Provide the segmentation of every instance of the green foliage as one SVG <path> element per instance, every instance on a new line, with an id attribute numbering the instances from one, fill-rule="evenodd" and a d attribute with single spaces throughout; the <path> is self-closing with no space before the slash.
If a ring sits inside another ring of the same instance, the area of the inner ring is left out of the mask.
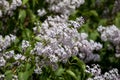
<path id="1" fill-rule="evenodd" d="M 31 64 L 27 63 L 25 67 L 25 71 L 23 72 L 19 72 L 18 75 L 18 79 L 21 80 L 28 80 L 29 79 L 30 80 L 30 76 L 31 77 L 33 73 L 34 67 L 31 67 Z"/>
<path id="2" fill-rule="evenodd" d="M 12 80 L 12 75 L 14 74 L 18 74 L 18 76 L 19 80 L 85 80 L 90 77 L 92 75 L 85 72 L 86 66 L 86 64 L 77 57 L 75 56 L 71 57 L 66 64 L 62 63 L 58 63 L 58 69 L 56 70 L 54 70 L 50 67 L 52 66 L 46 66 L 42 68 L 42 71 L 44 71 L 40 74 L 36 74 L 34 73 L 35 65 L 34 59 L 35 59 L 31 54 L 30 56 L 30 51 L 33 47 L 35 42 L 37 41 L 41 41 L 42 40 L 38 37 L 34 36 L 33 29 L 33 27 L 35 27 L 34 23 L 37 22 L 38 22 L 42 23 L 46 17 L 38 17 L 37 14 L 37 10 L 40 9 L 48 7 L 49 6 L 44 3 L 44 0 L 22 0 L 22 6 L 21 6 L 16 10 L 14 12 L 15 14 L 11 17 L 5 16 L 4 20 L 3 21 L 0 17 L 0 35 L 2 35 L 4 36 L 11 33 L 16 34 L 17 38 L 18 37 L 14 43 L 13 42 L 12 47 L 7 48 L 7 51 L 14 50 L 15 50 L 16 53 L 21 53 L 26 55 L 26 56 L 31 58 L 31 63 L 30 63 L 27 61 L 21 63 L 17 69 L 16 68 L 16 66 L 14 67 L 16 70 L 12 69 L 10 68 L 12 63 L 13 61 L 14 63 L 14 59 L 11 59 L 10 61 L 11 63 L 6 64 L 6 71 L 4 68 L 0 68 L 0 73 L 4 73 L 5 75 L 5 80 Z M 75 20 L 77 17 L 81 16 L 85 19 L 85 23 L 81 26 L 83 27 L 78 30 L 80 32 L 84 32 L 88 33 L 89 37 L 88 38 L 92 39 L 92 40 L 100 42 L 103 44 L 103 48 L 99 53 L 101 57 L 101 61 L 96 63 L 101 65 L 103 72 L 104 72 L 114 67 L 118 68 L 120 71 L 120 59 L 115 57 L 114 55 L 115 51 L 114 46 L 113 49 L 110 50 L 109 51 L 107 46 L 108 44 L 113 45 L 110 43 L 105 43 L 100 40 L 100 36 L 96 29 L 100 25 L 109 25 L 114 24 L 120 28 L 120 12 L 116 14 L 112 14 L 111 12 L 113 8 L 113 4 L 115 0 L 98 0 L 99 1 L 100 1 L 98 5 L 96 2 L 97 0 L 85 0 L 85 4 L 81 5 L 75 12 L 70 15 L 69 19 Z M 21 42 L 23 39 L 26 40 L 31 41 L 29 42 L 33 45 L 26 50 L 26 52 L 22 51 L 21 47 Z M 103 13 L 106 7 L 110 10 L 109 13 L 105 14 L 105 16 L 104 17 Z M 46 15 L 53 15 L 53 13 L 49 12 L 47 13 L 51 13 Z M 40 30 L 40 29 L 41 28 L 37 29 Z M 4 26 L 2 25 L 5 24 Z"/>
<path id="3" fill-rule="evenodd" d="M 30 0 L 23 0 L 22 3 L 24 5 Z"/>
<path id="4" fill-rule="evenodd" d="M 116 16 L 114 21 L 115 25 L 119 27 L 120 29 L 120 13 L 118 13 L 117 16 Z"/>
<path id="5" fill-rule="evenodd" d="M 19 19 L 21 23 L 23 23 L 26 17 L 26 11 L 24 10 L 20 10 L 19 13 L 18 19 Z"/>
<path id="6" fill-rule="evenodd" d="M 8 80 L 12 80 L 12 72 L 13 71 L 9 70 L 5 72 L 5 76 L 6 74 L 5 79 Z"/>

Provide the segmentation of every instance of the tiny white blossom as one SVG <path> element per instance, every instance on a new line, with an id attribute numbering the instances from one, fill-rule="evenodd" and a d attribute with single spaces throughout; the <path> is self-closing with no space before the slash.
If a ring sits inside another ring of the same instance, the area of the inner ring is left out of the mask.
<path id="1" fill-rule="evenodd" d="M 81 39 L 84 39 L 82 40 L 87 39 L 88 35 L 85 33 L 81 33 L 80 35 Z"/>
<path id="2" fill-rule="evenodd" d="M 17 37 L 11 34 L 10 35 L 12 43 L 14 41 L 15 41 L 16 38 Z"/>
<path id="3" fill-rule="evenodd" d="M 18 76 L 16 75 L 12 75 L 12 80 L 18 80 Z"/>
<path id="4" fill-rule="evenodd" d="M 39 17 L 40 15 L 40 17 L 45 15 L 46 13 L 45 9 L 39 9 L 37 10 Z"/>
<path id="5" fill-rule="evenodd" d="M 0 17 L 2 17 L 2 11 L 0 9 Z"/>
<path id="6" fill-rule="evenodd" d="M 57 57 L 54 55 L 50 55 L 49 57 L 51 62 L 57 62 L 58 61 L 58 57 Z"/>
<path id="7" fill-rule="evenodd" d="M 0 67 L 3 66 L 5 66 L 6 60 L 2 57 L 0 57 Z"/>
<path id="8" fill-rule="evenodd" d="M 30 46 L 31 46 L 29 42 L 30 41 L 23 40 L 22 42 L 22 46 L 21 46 L 23 50 Z"/>
<path id="9" fill-rule="evenodd" d="M 78 22 L 74 21 L 71 20 L 70 23 L 75 27 L 73 28 L 77 28 L 81 26 L 80 25 Z"/>
<path id="10" fill-rule="evenodd" d="M 10 50 L 12 51 L 5 52 L 5 54 L 2 54 L 6 57 L 5 58 L 9 59 L 14 56 L 14 50 Z"/>
<path id="11" fill-rule="evenodd" d="M 37 68 L 33 71 L 37 74 L 41 74 L 42 73 L 42 69 L 41 68 Z"/>
<path id="12" fill-rule="evenodd" d="M 0 79 L 4 80 L 3 79 L 5 78 L 5 75 L 4 74 L 0 74 Z"/>
<path id="13" fill-rule="evenodd" d="M 20 0 L 12 0 L 12 2 L 10 7 L 13 11 L 14 10 L 18 7 L 16 6 L 21 6 L 22 5 L 22 1 Z"/>
<path id="14" fill-rule="evenodd" d="M 15 60 L 25 60 L 25 56 L 24 56 L 21 54 L 16 54 L 14 57 Z"/>

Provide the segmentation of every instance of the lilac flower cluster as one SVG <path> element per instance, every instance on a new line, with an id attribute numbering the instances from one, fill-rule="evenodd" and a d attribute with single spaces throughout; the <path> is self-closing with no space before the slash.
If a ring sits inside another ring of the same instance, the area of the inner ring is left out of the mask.
<path id="1" fill-rule="evenodd" d="M 108 27 L 99 26 L 98 29 L 98 30 L 101 34 L 101 39 L 104 41 L 109 41 L 110 42 L 115 46 L 116 50 L 116 55 L 115 53 L 116 57 L 120 57 L 120 30 L 114 25 L 112 25 Z"/>
<path id="2" fill-rule="evenodd" d="M 26 56 L 22 55 L 24 54 L 18 53 L 16 54 L 14 50 L 7 51 L 7 49 L 10 45 L 11 46 L 12 43 L 16 40 L 16 36 L 15 36 L 11 34 L 6 36 L 5 37 L 4 39 L 1 35 L 0 38 L 0 45 L 1 49 L 0 54 L 0 67 L 4 67 L 7 63 L 9 63 L 10 58 L 11 59 L 14 59 L 14 61 L 15 62 L 11 63 L 11 66 L 15 67 L 12 65 L 15 65 L 13 64 L 17 62 L 18 64 L 20 60 L 21 61 L 22 61 L 26 59 Z M 22 46 L 24 45 L 25 46 L 24 49 L 29 46 L 28 45 L 27 43 L 27 45 L 22 43 Z M 25 40 L 21 41 L 24 42 L 25 42 Z M 23 48 L 24 47 L 22 47 L 22 48 Z"/>
<path id="3" fill-rule="evenodd" d="M 72 11 L 73 12 L 74 12 L 76 8 L 81 7 L 79 6 L 85 2 L 84 0 L 45 0 L 46 3 L 48 3 L 48 10 L 53 12 L 58 13 L 65 15 L 70 15 Z M 38 15 L 41 16 L 46 13 L 44 9 L 40 10 L 38 10 Z M 41 11 L 41 12 L 40 13 L 40 11 Z"/>
<path id="4" fill-rule="evenodd" d="M 81 27 L 81 23 L 83 23 L 83 19 L 82 21 L 81 17 L 76 19 L 76 21 L 71 21 L 68 20 L 68 16 L 64 15 L 60 15 L 62 16 L 52 16 L 54 17 L 48 16 L 48 18 L 41 24 L 41 28 L 38 23 L 35 24 L 39 27 L 35 27 L 34 30 L 35 34 L 36 32 L 36 37 L 37 37 L 41 40 L 35 44 L 35 48 L 31 51 L 31 54 L 34 54 L 39 56 L 43 56 L 45 58 L 43 59 L 47 59 L 47 63 L 49 64 L 54 63 L 61 62 L 65 63 L 68 59 L 70 57 L 75 55 L 79 55 L 80 59 L 82 59 L 86 62 L 93 60 L 95 61 L 99 60 L 99 55 L 97 54 L 93 54 L 93 51 L 96 50 L 96 51 L 101 49 L 102 47 L 103 46 L 99 43 L 95 42 L 92 40 L 87 40 L 88 35 L 85 33 L 80 33 L 77 31 L 77 27 Z M 43 61 L 44 64 L 46 60 L 41 60 Z M 39 60 L 40 64 L 42 63 Z M 38 64 L 37 62 L 36 64 Z"/>
<path id="5" fill-rule="evenodd" d="M 112 12 L 112 14 L 118 13 L 120 10 L 120 1 L 119 0 L 115 0 L 114 5 Z"/>
<path id="6" fill-rule="evenodd" d="M 0 0 L 0 17 L 5 16 L 3 15 L 8 15 L 12 16 L 13 15 L 13 11 L 17 9 L 16 8 L 22 5 L 22 1 L 20 0 L 12 0 L 12 3 L 11 3 L 6 0 Z"/>
<path id="7" fill-rule="evenodd" d="M 87 73 L 91 73 L 92 74 L 92 78 L 88 78 L 87 80 L 119 80 L 120 78 L 120 74 L 118 73 L 118 69 L 116 68 L 114 68 L 108 72 L 106 72 L 103 74 L 101 74 L 101 69 L 99 65 L 97 64 L 98 65 L 93 64 L 92 67 L 91 67 L 87 65 L 86 68 L 87 68 L 86 71 Z"/>
<path id="8" fill-rule="evenodd" d="M 6 62 L 5 58 L 4 57 L 4 56 L 8 58 L 11 57 L 1 53 L 3 52 L 7 49 L 6 48 L 10 46 L 12 42 L 14 42 L 16 38 L 17 37 L 11 34 L 10 35 L 6 35 L 4 39 L 2 35 L 0 35 L 0 53 L 1 51 L 0 56 L 0 67 L 3 66 L 5 66 Z M 11 51 L 10 53 L 12 53 Z"/>
<path id="9" fill-rule="evenodd" d="M 6 35 L 3 39 L 3 37 L 4 36 L 0 35 L 0 51 L 5 50 L 9 45 L 10 47 L 11 43 L 15 41 L 16 38 L 17 37 L 11 34 L 10 35 Z"/>

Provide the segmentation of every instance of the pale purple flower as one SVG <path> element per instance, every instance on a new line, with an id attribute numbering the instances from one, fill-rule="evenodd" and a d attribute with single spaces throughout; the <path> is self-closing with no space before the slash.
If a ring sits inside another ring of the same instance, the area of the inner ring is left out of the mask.
<path id="1" fill-rule="evenodd" d="M 30 41 L 24 40 L 22 42 L 22 46 L 21 46 L 24 51 L 27 47 L 31 46 L 29 42 Z"/>
<path id="2" fill-rule="evenodd" d="M 38 9 L 37 11 L 39 17 L 40 15 L 40 17 L 45 15 L 47 12 L 46 13 L 45 9 Z"/>
<path id="3" fill-rule="evenodd" d="M 21 54 L 16 54 L 15 56 L 14 54 L 14 59 L 17 60 L 25 60 L 26 57 Z"/>
<path id="4" fill-rule="evenodd" d="M 0 17 L 2 17 L 2 11 L 0 9 Z"/>
<path id="5" fill-rule="evenodd" d="M 3 54 L 5 58 L 9 59 L 13 57 L 15 53 L 14 54 L 14 50 L 10 50 L 12 51 L 5 52 L 5 54 Z"/>
<path id="6" fill-rule="evenodd" d="M 6 62 L 7 61 L 3 58 L 5 57 L 0 57 L 0 67 L 3 66 L 5 66 Z"/>

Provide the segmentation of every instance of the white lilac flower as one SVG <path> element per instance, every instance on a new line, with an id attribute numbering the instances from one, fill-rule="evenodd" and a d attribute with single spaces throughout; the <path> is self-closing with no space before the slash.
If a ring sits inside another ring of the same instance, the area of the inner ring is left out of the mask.
<path id="1" fill-rule="evenodd" d="M 10 9 L 14 10 L 18 7 L 16 6 L 21 6 L 22 5 L 22 1 L 20 0 L 12 0 L 12 2 L 10 8 Z"/>
<path id="2" fill-rule="evenodd" d="M 2 57 L 0 57 L 0 67 L 3 66 L 5 66 L 6 60 Z"/>
<path id="3" fill-rule="evenodd" d="M 15 36 L 11 34 L 10 33 L 11 41 L 14 42 L 16 38 L 16 36 Z"/>
<path id="4" fill-rule="evenodd" d="M 5 48 L 10 45 L 11 40 L 10 36 L 6 35 L 8 36 L 5 36 L 4 42 L 4 46 Z"/>
<path id="5" fill-rule="evenodd" d="M 101 70 L 99 65 L 97 64 L 98 65 L 92 64 L 92 67 L 91 67 L 87 65 L 86 67 L 86 69 L 87 67 L 86 72 L 90 73 L 95 76 L 99 76 L 101 74 Z"/>
<path id="6" fill-rule="evenodd" d="M 97 28 L 97 30 L 101 33 L 105 30 L 105 26 L 104 28 L 102 25 Z"/>
<path id="7" fill-rule="evenodd" d="M 12 80 L 18 80 L 18 76 L 16 75 L 12 75 Z"/>
<path id="8" fill-rule="evenodd" d="M 4 8 L 6 13 L 9 9 L 9 2 L 5 0 L 2 0 L 2 5 Z"/>
<path id="9" fill-rule="evenodd" d="M 106 80 L 102 77 L 104 76 L 96 76 L 91 80 Z"/>
<path id="10" fill-rule="evenodd" d="M 3 80 L 4 80 L 5 76 L 4 74 L 0 74 L 0 79 Z"/>
<path id="11" fill-rule="evenodd" d="M 34 26 L 33 31 L 37 31 L 37 27 L 35 27 Z"/>
<path id="12" fill-rule="evenodd" d="M 68 15 L 70 15 L 71 12 L 75 12 L 73 11 L 80 6 L 80 5 L 84 3 L 84 0 L 61 0 L 63 1 L 59 0 L 44 0 L 49 4 L 49 8 L 47 8 L 51 11 L 55 11 L 54 12 L 63 14 Z"/>
<path id="13" fill-rule="evenodd" d="M 102 47 L 103 46 L 99 43 L 95 42 L 92 40 L 90 40 L 90 44 L 92 45 L 91 49 L 92 47 L 92 50 L 96 50 L 96 51 L 101 49 Z"/>
<path id="14" fill-rule="evenodd" d="M 2 48 L 4 44 L 3 45 L 4 41 L 4 40 L 2 36 L 0 34 L 0 50 L 1 52 L 3 48 Z"/>
<path id="15" fill-rule="evenodd" d="M 109 70 L 109 72 L 105 72 L 104 74 L 101 73 L 101 69 L 99 65 L 93 64 L 92 67 L 91 67 L 87 65 L 86 67 L 86 71 L 87 73 L 91 73 L 92 74 L 92 78 L 88 78 L 87 80 L 119 80 L 120 78 L 120 74 L 118 73 L 118 69 L 116 68 L 111 69 L 113 70 Z"/>
<path id="16" fill-rule="evenodd" d="M 11 45 L 11 43 L 15 41 L 16 36 L 9 34 L 11 35 L 6 35 L 4 39 L 0 34 L 0 50 L 4 50 L 5 49 L 9 46 Z"/>
<path id="17" fill-rule="evenodd" d="M 85 33 L 81 33 L 80 36 L 82 40 L 87 39 L 88 35 Z"/>
<path id="18" fill-rule="evenodd" d="M 61 15 L 59 16 L 48 16 L 48 17 L 41 25 L 41 26 L 40 31 L 37 31 L 37 27 L 39 27 L 40 25 L 37 24 L 36 23 L 34 31 L 37 38 L 38 37 L 41 39 L 38 42 L 37 41 L 33 50 L 31 50 L 31 54 L 35 54 L 37 56 L 41 56 L 44 58 L 38 61 L 40 62 L 36 62 L 36 64 L 41 64 L 41 61 L 45 63 L 45 64 L 42 65 L 51 65 L 54 66 L 57 62 L 61 62 L 66 63 L 69 57 L 79 55 L 80 59 L 85 60 L 83 61 L 88 62 L 92 60 L 94 61 L 98 61 L 100 57 L 96 54 L 93 54 L 93 51 L 96 50 L 96 51 L 101 49 L 102 47 L 103 46 L 99 43 L 92 41 L 93 40 L 88 41 L 87 39 L 88 35 L 85 33 L 79 33 L 76 27 L 71 27 L 72 25 L 68 19 L 68 16 L 66 15 Z M 80 20 L 82 19 L 77 18 L 76 20 L 79 25 L 80 23 L 79 27 L 81 27 Z M 41 66 L 41 65 L 39 66 L 40 68 Z M 53 63 L 55 64 L 52 64 Z"/>
<path id="19" fill-rule="evenodd" d="M 16 0 L 17 6 L 21 6 L 22 5 L 22 1 L 20 0 Z"/>
<path id="20" fill-rule="evenodd" d="M 22 1 L 20 0 L 12 0 L 11 4 L 9 1 L 5 0 L 1 0 L 0 3 L 1 6 L 3 10 L 3 13 L 2 14 L 8 15 L 12 16 L 14 12 L 12 11 L 14 10 L 18 9 L 16 8 L 22 5 Z"/>
<path id="21" fill-rule="evenodd" d="M 31 46 L 29 42 L 30 41 L 24 40 L 22 42 L 22 46 L 21 46 L 24 51 L 27 47 Z"/>
<path id="22" fill-rule="evenodd" d="M 58 57 L 54 55 L 50 55 L 49 57 L 51 62 L 57 62 L 58 61 Z"/>
<path id="23" fill-rule="evenodd" d="M 120 43 L 120 38 L 119 40 L 120 36 L 120 30 L 114 25 L 110 25 L 112 26 L 106 27 L 100 26 L 98 29 L 98 30 L 101 34 L 101 39 L 104 41 L 110 41 L 110 42 L 118 44 Z M 117 42 L 118 43 L 116 43 L 116 42 Z"/>
<path id="24" fill-rule="evenodd" d="M 16 54 L 14 57 L 15 60 L 17 60 L 21 58 L 23 56 L 20 54 Z"/>
<path id="25" fill-rule="evenodd" d="M 71 19 L 70 24 L 71 24 L 75 27 L 73 28 L 77 28 L 81 25 L 75 21 L 72 21 Z"/>
<path id="26" fill-rule="evenodd" d="M 116 53 L 115 56 L 115 57 L 119 58 L 120 57 L 120 53 Z"/>
<path id="27" fill-rule="evenodd" d="M 37 53 L 38 55 L 42 55 L 42 51 L 43 47 L 42 43 L 38 42 L 37 42 L 35 47 L 33 51 L 31 52 L 33 53 Z"/>
<path id="28" fill-rule="evenodd" d="M 37 11 L 39 17 L 40 15 L 40 17 L 45 15 L 47 12 L 46 13 L 45 9 L 38 9 Z"/>
<path id="29" fill-rule="evenodd" d="M 21 54 L 16 54 L 15 56 L 14 54 L 14 59 L 17 60 L 25 60 L 26 57 Z"/>
<path id="30" fill-rule="evenodd" d="M 2 17 L 2 11 L 0 9 L 0 17 Z"/>
<path id="31" fill-rule="evenodd" d="M 70 20 L 69 22 L 74 28 L 78 28 L 82 26 L 80 25 L 83 25 L 84 21 L 83 17 L 80 17 L 76 18 L 76 21 Z"/>
<path id="32" fill-rule="evenodd" d="M 42 73 L 42 69 L 41 68 L 37 68 L 33 71 L 37 74 L 41 74 Z"/>
<path id="33" fill-rule="evenodd" d="M 108 72 L 105 73 L 104 76 L 105 79 L 114 80 L 119 80 L 120 78 L 120 74 L 118 73 L 118 69 L 116 68 L 114 68 Z"/>
<path id="34" fill-rule="evenodd" d="M 114 47 L 115 45 L 116 51 L 115 57 L 116 55 L 116 57 L 120 57 L 119 55 L 120 55 L 119 51 L 120 53 L 120 47 L 119 49 L 120 45 L 119 47 L 120 43 L 120 29 L 119 29 L 114 25 L 112 25 L 108 27 L 99 26 L 98 29 L 98 30 L 101 34 L 101 39 L 104 41 L 108 41 L 112 43 L 113 45 Z"/>
<path id="35" fill-rule="evenodd" d="M 3 54 L 5 58 L 9 59 L 13 57 L 14 55 L 14 50 L 10 50 L 12 51 L 5 52 L 5 54 Z"/>
<path id="36" fill-rule="evenodd" d="M 77 16 L 76 21 L 81 25 L 85 22 L 83 17 L 78 17 Z"/>

